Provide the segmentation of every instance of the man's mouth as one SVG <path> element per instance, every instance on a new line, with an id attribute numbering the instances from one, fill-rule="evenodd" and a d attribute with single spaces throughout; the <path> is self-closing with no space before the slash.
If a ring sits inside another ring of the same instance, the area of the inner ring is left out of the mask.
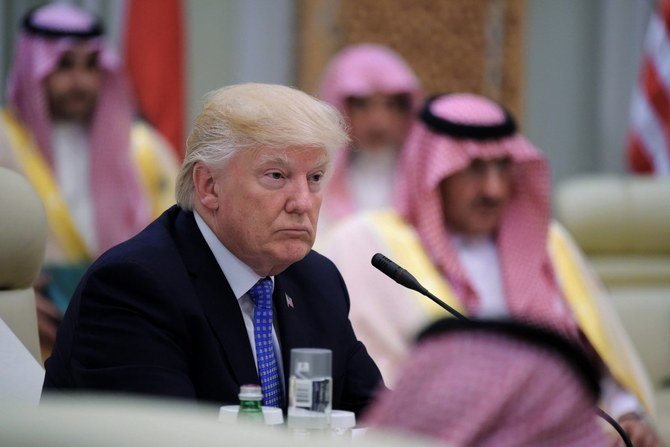
<path id="1" fill-rule="evenodd" d="M 310 234 L 311 232 L 310 228 L 304 227 L 291 227 L 287 228 L 284 228 L 278 231 L 280 231 L 280 232 L 296 234 Z"/>

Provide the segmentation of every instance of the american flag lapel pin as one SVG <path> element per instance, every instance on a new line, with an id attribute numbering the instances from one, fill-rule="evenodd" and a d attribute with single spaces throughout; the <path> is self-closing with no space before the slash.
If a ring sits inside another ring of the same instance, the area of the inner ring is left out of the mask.
<path id="1" fill-rule="evenodd" d="M 290 308 L 294 308 L 294 306 L 292 298 L 287 295 L 289 294 L 285 294 L 287 306 Z"/>

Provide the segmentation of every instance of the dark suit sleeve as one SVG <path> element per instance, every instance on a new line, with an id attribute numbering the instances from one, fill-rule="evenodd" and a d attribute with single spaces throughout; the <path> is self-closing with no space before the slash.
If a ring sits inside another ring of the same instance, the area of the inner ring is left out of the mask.
<path id="1" fill-rule="evenodd" d="M 168 278 L 160 278 L 146 266 L 120 262 L 113 265 L 106 265 L 92 271 L 84 280 L 75 296 L 77 305 L 70 317 L 74 326 L 71 353 L 68 364 L 73 387 L 81 388 L 151 394 L 190 398 L 195 398 L 194 386 L 189 378 L 188 350 L 186 346 L 187 333 L 185 320 L 171 293 Z"/>
<path id="2" fill-rule="evenodd" d="M 275 303 L 279 319 L 285 370 L 290 374 L 288 361 L 291 349 L 305 347 L 324 348 L 332 350 L 333 408 L 360 413 L 372 400 L 382 381 L 381 374 L 362 343 L 358 341 L 348 318 L 350 303 L 348 293 L 343 279 L 336 267 L 331 261 L 312 250 L 306 258 L 293 265 L 276 278 L 276 294 L 279 287 L 279 294 Z M 283 292 L 294 298 L 294 306 L 287 306 L 284 299 Z"/>
<path id="3" fill-rule="evenodd" d="M 369 355 L 364 345 L 357 339 L 349 320 L 347 318 L 345 331 L 346 337 L 350 340 L 348 344 L 347 359 L 347 367 L 342 398 L 340 405 L 341 409 L 355 412 L 359 417 L 362 412 L 372 401 L 378 392 L 385 388 L 380 371 L 377 366 Z M 350 299 L 343 279 L 338 270 L 337 272 L 339 279 L 346 300 L 347 316 L 350 308 Z"/>

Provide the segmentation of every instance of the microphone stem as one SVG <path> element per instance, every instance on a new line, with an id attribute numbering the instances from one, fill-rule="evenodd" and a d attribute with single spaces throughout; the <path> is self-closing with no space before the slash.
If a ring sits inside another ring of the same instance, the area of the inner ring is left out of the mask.
<path id="1" fill-rule="evenodd" d="M 454 316 L 459 319 L 464 321 L 468 321 L 468 318 L 463 315 L 453 308 L 435 296 L 424 288 L 418 291 L 429 298 L 438 305 L 446 310 Z"/>
<path id="2" fill-rule="evenodd" d="M 604 411 L 600 408 L 596 408 L 598 415 L 607 422 L 614 428 L 622 439 L 626 447 L 634 447 L 630 439 L 626 433 L 617 421 Z"/>

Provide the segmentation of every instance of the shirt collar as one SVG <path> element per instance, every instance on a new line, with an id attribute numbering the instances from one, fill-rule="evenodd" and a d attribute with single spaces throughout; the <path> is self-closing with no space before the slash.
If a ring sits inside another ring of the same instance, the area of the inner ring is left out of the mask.
<path id="1" fill-rule="evenodd" d="M 229 251 L 221 241 L 217 237 L 198 213 L 194 210 L 194 215 L 196 223 L 202 235 L 214 256 L 235 295 L 238 300 L 246 294 L 262 277 L 257 274 L 252 268 L 245 264 Z M 271 278 L 274 286 L 274 277 Z"/>
<path id="2" fill-rule="evenodd" d="M 485 247 L 495 246 L 495 239 L 493 235 L 475 236 L 471 236 L 460 233 L 455 232 L 451 234 L 453 246 L 458 250 L 477 249 L 481 249 Z"/>

